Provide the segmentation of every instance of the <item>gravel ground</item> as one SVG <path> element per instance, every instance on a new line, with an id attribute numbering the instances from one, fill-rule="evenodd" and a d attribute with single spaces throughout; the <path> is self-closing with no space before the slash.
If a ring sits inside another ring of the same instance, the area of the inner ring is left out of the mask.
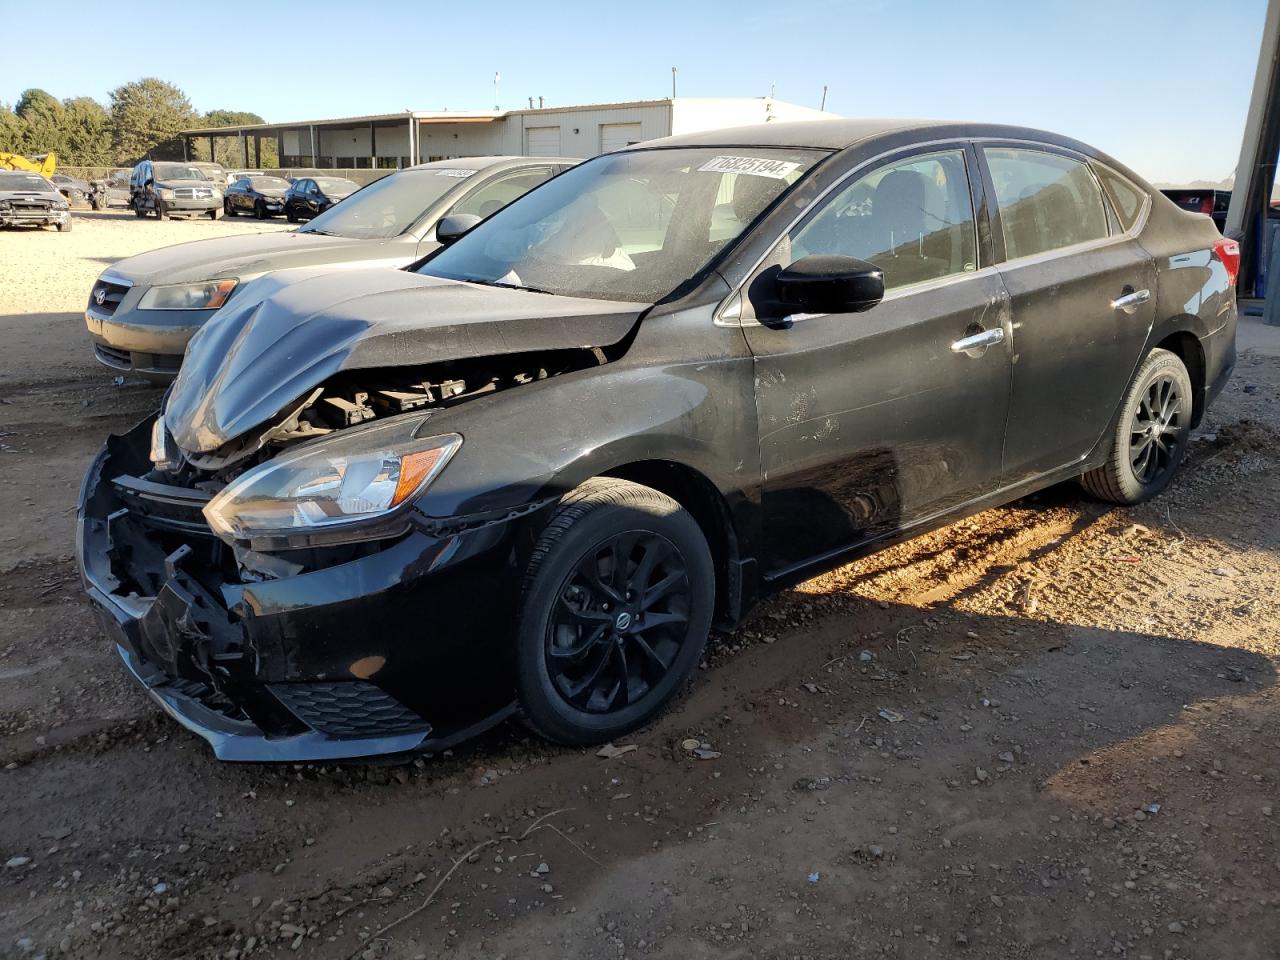
<path id="1" fill-rule="evenodd" d="M 75 491 L 83 468 L 107 431 L 124 429 L 158 402 L 159 392 L 143 384 L 118 385 L 92 361 L 79 314 L 96 272 L 116 258 L 167 242 L 280 225 L 136 222 L 130 216 L 83 215 L 70 235 L 0 232 L 0 694 L 0 957 L 238 957 L 935 958 L 1119 958 L 1272 960 L 1280 955 L 1280 526 L 1280 335 L 1255 329 L 1232 382 L 1199 433 L 1183 475 L 1161 499 L 1134 510 L 1107 509 L 1068 485 L 970 519 L 816 579 L 770 602 L 739 632 L 717 638 L 691 691 L 669 715 L 610 757 L 549 747 L 508 726 L 448 755 L 399 764 L 240 766 L 222 765 L 127 682 L 82 599 L 72 557 Z"/>

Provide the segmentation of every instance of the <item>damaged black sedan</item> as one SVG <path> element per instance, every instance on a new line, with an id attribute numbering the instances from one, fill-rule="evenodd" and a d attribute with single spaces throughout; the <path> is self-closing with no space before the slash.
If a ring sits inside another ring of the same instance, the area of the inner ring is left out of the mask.
<path id="1" fill-rule="evenodd" d="M 738 623 L 761 597 L 881 546 L 1068 478 L 1117 503 L 1138 503 L 1166 487 L 1182 460 L 1189 435 L 1234 364 L 1236 249 L 1207 218 L 1181 211 L 1121 164 L 1077 141 L 1016 127 L 831 120 L 674 137 L 596 158 L 553 179 L 478 225 L 446 224 L 452 243 L 406 271 L 370 270 L 304 279 L 222 315 L 199 331 L 160 414 L 108 442 L 86 474 L 80 511 L 79 559 L 91 599 L 127 666 L 169 712 L 230 760 L 328 758 L 441 748 L 513 714 L 550 739 L 579 746 L 612 739 L 653 719 L 698 664 L 711 626 Z"/>

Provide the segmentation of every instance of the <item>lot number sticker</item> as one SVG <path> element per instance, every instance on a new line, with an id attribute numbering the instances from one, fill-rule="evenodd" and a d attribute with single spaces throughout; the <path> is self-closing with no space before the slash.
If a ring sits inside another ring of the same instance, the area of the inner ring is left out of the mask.
<path id="1" fill-rule="evenodd" d="M 726 173 L 742 174 L 765 177 L 773 179 L 784 179 L 799 167 L 799 163 L 759 158 L 735 156 L 718 156 L 711 159 L 697 169 L 701 172 Z"/>

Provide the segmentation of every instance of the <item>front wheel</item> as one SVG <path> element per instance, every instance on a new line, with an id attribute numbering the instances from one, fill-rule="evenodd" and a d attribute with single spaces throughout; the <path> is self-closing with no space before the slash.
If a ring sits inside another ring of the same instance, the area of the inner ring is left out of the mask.
<path id="1" fill-rule="evenodd" d="M 263 201 L 260 200 L 255 202 L 254 210 L 255 218 L 259 220 L 265 220 L 267 217 L 267 211 Z"/>
<path id="2" fill-rule="evenodd" d="M 156 201 L 156 208 L 157 218 L 162 221 L 165 221 L 169 219 L 169 211 L 165 204 L 161 201 Z"/>
<path id="3" fill-rule="evenodd" d="M 56 225 L 58 232 L 70 232 L 72 229 L 72 221 L 69 217 L 67 220 Z"/>
<path id="4" fill-rule="evenodd" d="M 538 734 L 565 745 L 582 746 L 606 742 L 650 722 L 670 703 L 699 661 L 709 632 L 714 603 L 715 579 L 710 549 L 698 524 L 679 503 L 659 491 L 620 479 L 596 477 L 567 495 L 537 540 L 526 571 L 516 635 L 517 695 L 524 721 Z"/>
<path id="5" fill-rule="evenodd" d="M 223 207 L 224 217 L 232 217 L 236 215 L 236 212 L 228 199 L 224 199 Z"/>
<path id="6" fill-rule="evenodd" d="M 1127 505 L 1143 502 L 1155 496 L 1169 484 L 1184 457 L 1190 432 L 1193 407 L 1193 388 L 1187 369 L 1179 357 L 1165 349 L 1154 349 L 1139 368 L 1126 395 L 1106 463 L 1082 476 L 1080 482 L 1088 492 L 1101 499 Z"/>

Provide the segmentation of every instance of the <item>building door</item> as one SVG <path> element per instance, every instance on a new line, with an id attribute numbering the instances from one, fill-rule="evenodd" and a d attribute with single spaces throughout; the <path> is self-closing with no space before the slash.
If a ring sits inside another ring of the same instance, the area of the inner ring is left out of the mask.
<path id="1" fill-rule="evenodd" d="M 560 126 L 543 126 L 526 128 L 525 156 L 546 156 L 557 157 L 561 155 L 561 149 L 560 145 L 561 131 Z"/>
<path id="2" fill-rule="evenodd" d="M 599 152 L 606 153 L 632 145 L 641 141 L 641 123 L 623 123 L 601 124 L 599 128 L 600 133 Z"/>

